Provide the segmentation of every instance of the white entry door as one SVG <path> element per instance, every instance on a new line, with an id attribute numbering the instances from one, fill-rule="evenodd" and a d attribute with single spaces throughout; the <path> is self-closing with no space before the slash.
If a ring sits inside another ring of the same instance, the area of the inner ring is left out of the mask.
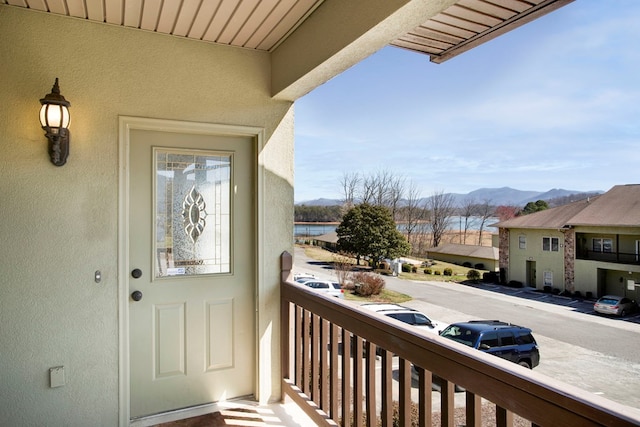
<path id="1" fill-rule="evenodd" d="M 129 261 L 130 413 L 132 418 L 253 394 L 255 381 L 255 234 L 253 208 L 253 142 L 251 137 L 227 135 L 197 134 L 131 129 L 129 146 Z"/>

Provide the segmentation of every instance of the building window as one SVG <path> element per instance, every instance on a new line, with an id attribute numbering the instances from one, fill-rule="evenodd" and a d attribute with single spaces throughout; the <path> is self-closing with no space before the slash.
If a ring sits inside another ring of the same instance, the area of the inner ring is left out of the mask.
<path id="1" fill-rule="evenodd" d="M 543 251 L 549 251 L 558 252 L 559 250 L 559 239 L 556 237 L 543 237 Z"/>
<path id="2" fill-rule="evenodd" d="M 526 236 L 522 235 L 520 235 L 519 238 L 519 249 L 526 249 Z"/>
<path id="3" fill-rule="evenodd" d="M 611 253 L 612 251 L 612 239 L 608 238 L 594 238 L 593 241 L 593 252 L 607 253 Z"/>

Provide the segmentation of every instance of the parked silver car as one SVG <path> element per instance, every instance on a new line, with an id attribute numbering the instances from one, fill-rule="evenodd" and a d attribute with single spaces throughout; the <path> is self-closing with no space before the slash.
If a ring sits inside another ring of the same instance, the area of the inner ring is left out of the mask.
<path id="1" fill-rule="evenodd" d="M 637 303 L 629 298 L 615 295 L 606 295 L 597 300 L 594 305 L 594 310 L 598 313 L 622 316 L 635 312 L 638 308 Z"/>

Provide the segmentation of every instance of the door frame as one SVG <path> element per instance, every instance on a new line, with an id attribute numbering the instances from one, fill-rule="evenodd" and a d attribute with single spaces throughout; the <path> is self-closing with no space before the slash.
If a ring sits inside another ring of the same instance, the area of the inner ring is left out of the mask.
<path id="1" fill-rule="evenodd" d="M 251 137 L 254 142 L 253 165 L 255 192 L 252 202 L 256 234 L 255 238 L 256 244 L 254 256 L 256 261 L 254 297 L 256 314 L 254 329 L 256 356 L 255 364 L 256 370 L 254 389 L 257 399 L 270 394 L 269 383 L 266 378 L 270 377 L 270 366 L 260 360 L 270 360 L 269 357 L 262 358 L 260 354 L 262 348 L 260 344 L 259 325 L 264 323 L 258 308 L 264 297 L 264 271 L 262 259 L 264 244 L 264 193 L 265 169 L 261 154 L 264 147 L 264 128 L 256 127 L 147 118 L 128 116 L 119 116 L 119 166 L 118 175 L 119 185 L 118 208 L 118 304 L 119 354 L 119 425 L 123 427 L 130 424 L 129 301 L 129 215 L 129 179 L 130 167 L 129 163 L 130 131 L 134 129 L 182 133 Z"/>

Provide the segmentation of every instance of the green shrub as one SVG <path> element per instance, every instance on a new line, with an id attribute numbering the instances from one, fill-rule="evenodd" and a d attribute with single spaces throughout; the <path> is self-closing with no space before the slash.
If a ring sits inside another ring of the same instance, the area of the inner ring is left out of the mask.
<path id="1" fill-rule="evenodd" d="M 520 288 L 523 286 L 522 282 L 514 280 L 512 280 L 508 282 L 507 286 L 511 287 Z"/>
<path id="2" fill-rule="evenodd" d="M 467 273 L 467 279 L 472 281 L 477 282 L 480 278 L 480 272 L 474 269 L 470 269 Z"/>
<path id="3" fill-rule="evenodd" d="M 402 266 L 402 272 L 406 273 L 410 273 L 412 268 L 412 265 L 407 263 L 403 263 Z"/>
<path id="4" fill-rule="evenodd" d="M 438 276 L 442 274 L 443 273 L 439 270 L 435 270 L 434 273 L 434 275 L 438 275 Z"/>
<path id="5" fill-rule="evenodd" d="M 451 276 L 453 275 L 453 271 L 452 269 L 447 267 L 443 271 L 443 275 L 447 276 Z"/>
<path id="6" fill-rule="evenodd" d="M 480 270 L 484 270 L 485 268 L 483 263 L 478 263 L 476 264 L 475 264 L 474 268 Z"/>
<path id="7" fill-rule="evenodd" d="M 431 268 L 425 268 L 424 271 L 425 274 L 431 275 L 433 272 Z"/>
<path id="8" fill-rule="evenodd" d="M 482 277 L 484 282 L 489 283 L 498 283 L 499 278 L 497 273 L 493 271 L 488 272 L 484 273 Z"/>

